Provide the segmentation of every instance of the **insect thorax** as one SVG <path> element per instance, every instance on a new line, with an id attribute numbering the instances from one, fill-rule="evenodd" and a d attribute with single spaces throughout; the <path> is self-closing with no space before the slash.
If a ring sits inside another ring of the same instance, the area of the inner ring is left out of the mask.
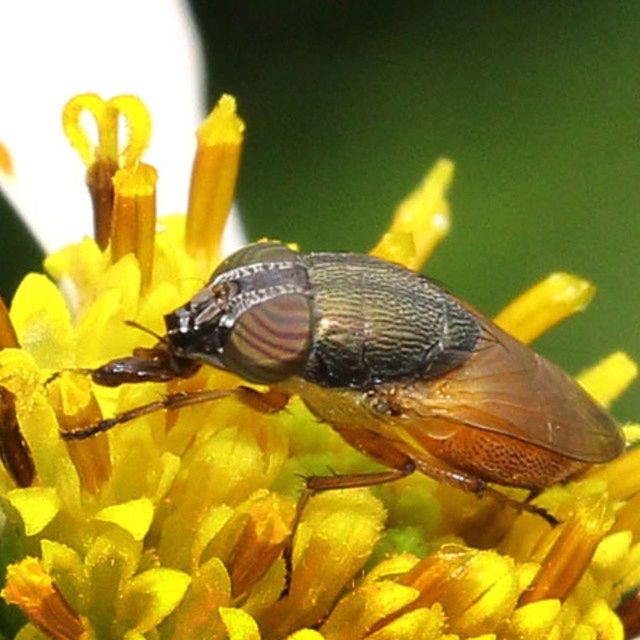
<path id="1" fill-rule="evenodd" d="M 313 298 L 313 342 L 302 373 L 304 379 L 324 386 L 366 389 L 380 383 L 435 377 L 458 366 L 471 355 L 479 339 L 480 325 L 473 315 L 453 297 L 428 280 L 400 266 L 363 255 L 343 253 L 314 253 L 300 256 L 307 267 Z"/>

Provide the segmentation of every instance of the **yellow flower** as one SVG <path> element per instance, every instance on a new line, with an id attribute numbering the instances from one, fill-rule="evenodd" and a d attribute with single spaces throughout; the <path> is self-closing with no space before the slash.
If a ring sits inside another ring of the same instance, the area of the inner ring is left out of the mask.
<path id="1" fill-rule="evenodd" d="M 162 315 L 190 298 L 220 259 L 220 239 L 234 193 L 244 128 L 231 97 L 225 95 L 199 130 L 187 216 L 162 218 L 156 232 L 154 169 L 140 161 L 150 135 L 150 119 L 143 105 L 131 96 L 108 100 L 85 94 L 68 103 L 63 120 L 71 142 L 85 160 L 96 225 L 96 240 L 86 239 L 48 257 L 44 266 L 60 287 L 41 274 L 26 276 L 9 309 L 0 305 L 0 486 L 3 529 L 0 564 L 8 568 L 2 595 L 6 604 L 0 611 L 0 632 L 21 638 L 99 638 L 355 640 L 488 638 L 622 638 L 625 630 L 616 610 L 640 583 L 640 481 L 634 472 L 640 460 L 639 448 L 567 485 L 552 487 L 536 498 L 536 504 L 562 517 L 556 528 L 535 514 L 514 511 L 488 497 L 482 500 L 419 475 L 373 490 L 354 489 L 324 493 L 310 499 L 296 533 L 290 591 L 281 598 L 286 579 L 283 553 L 291 532 L 301 474 L 323 473 L 328 465 L 343 472 L 364 472 L 370 463 L 343 442 L 327 425 L 318 424 L 296 397 L 283 412 L 265 414 L 231 396 L 214 402 L 144 415 L 126 425 L 81 441 L 65 442 L 58 435 L 161 398 L 164 393 L 237 388 L 240 380 L 210 367 L 168 386 L 149 383 L 112 388 L 93 385 L 82 371 L 156 342 L 152 332 L 163 333 Z M 453 163 L 441 159 L 397 210 L 390 228 L 371 253 L 418 269 L 449 230 L 447 191 L 453 176 Z M 526 343 L 588 304 L 594 287 L 576 276 L 555 273 L 514 300 L 495 321 Z M 600 402 L 608 407 L 636 375 L 636 366 L 620 352 L 582 373 L 577 380 Z M 80 125 L 86 111 L 96 119 L 99 135 L 95 148 Z M 630 625 L 635 624 L 632 598 L 618 611 Z M 129 138 L 124 146 L 117 138 L 119 117 L 126 120 Z M 626 426 L 629 441 L 638 439 L 639 427 Z"/>

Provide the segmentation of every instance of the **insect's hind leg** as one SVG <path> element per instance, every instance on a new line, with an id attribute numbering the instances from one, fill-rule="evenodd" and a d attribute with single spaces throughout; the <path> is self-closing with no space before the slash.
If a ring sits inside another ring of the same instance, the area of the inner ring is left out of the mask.
<path id="1" fill-rule="evenodd" d="M 427 460 L 422 459 L 416 460 L 417 470 L 438 481 L 479 495 L 488 495 L 501 504 L 510 506 L 519 512 L 526 511 L 540 516 L 552 526 L 556 526 L 559 522 L 554 516 L 544 509 L 534 505 L 529 501 L 536 497 L 537 493 L 533 493 L 525 501 L 519 501 L 512 498 L 488 485 L 484 480 L 471 474 L 449 466 L 435 457 L 431 457 Z"/>
<path id="2" fill-rule="evenodd" d="M 123 424 L 143 416 L 164 410 L 175 409 L 209 402 L 233 396 L 248 406 L 263 413 L 274 413 L 283 409 L 288 401 L 288 396 L 276 391 L 261 392 L 251 388 L 241 386 L 233 389 L 219 390 L 205 390 L 189 392 L 180 392 L 167 395 L 157 401 L 136 407 L 130 410 L 119 413 L 114 416 L 89 425 L 66 431 L 60 431 L 60 437 L 64 440 L 83 440 L 107 431 L 118 425 Z"/>

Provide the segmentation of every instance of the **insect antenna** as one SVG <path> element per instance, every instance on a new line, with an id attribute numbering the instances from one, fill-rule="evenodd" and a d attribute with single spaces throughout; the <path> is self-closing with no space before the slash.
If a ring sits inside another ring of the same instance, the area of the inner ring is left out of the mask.
<path id="1" fill-rule="evenodd" d="M 44 382 L 44 386 L 46 387 L 61 376 L 64 373 L 75 373 L 89 376 L 93 373 L 94 369 L 88 368 L 67 368 L 56 371 L 47 378 Z"/>
<path id="2" fill-rule="evenodd" d="M 167 345 L 167 340 L 166 336 L 162 336 L 151 329 L 141 324 L 136 321 L 130 320 L 125 320 L 124 322 L 126 325 L 139 330 L 157 339 L 161 343 Z"/>

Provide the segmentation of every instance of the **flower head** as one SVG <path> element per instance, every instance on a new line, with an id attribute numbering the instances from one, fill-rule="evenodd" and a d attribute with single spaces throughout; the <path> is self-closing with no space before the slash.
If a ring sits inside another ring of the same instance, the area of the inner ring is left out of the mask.
<path id="1" fill-rule="evenodd" d="M 323 473 L 327 467 L 362 474 L 371 464 L 325 425 L 319 424 L 295 396 L 284 411 L 267 412 L 233 394 L 213 402 L 145 414 L 120 427 L 84 440 L 65 443 L 59 435 L 176 393 L 237 388 L 243 382 L 231 374 L 204 367 L 185 379 L 110 388 L 93 384 L 82 371 L 129 352 L 153 348 L 164 315 L 194 294 L 221 258 L 220 240 L 234 192 L 244 129 L 232 98 L 225 95 L 199 131 L 187 216 L 162 218 L 156 229 L 155 170 L 141 160 L 150 133 L 150 118 L 141 102 L 128 96 L 105 100 L 85 94 L 69 102 L 64 117 L 66 131 L 87 165 L 87 182 L 93 201 L 96 235 L 48 256 L 45 267 L 61 288 L 40 274 L 26 276 L 8 310 L 0 305 L 0 452 L 5 470 L 0 475 L 3 534 L 2 566 L 9 565 L 1 597 L 12 606 L 4 618 L 25 626 L 21 637 L 37 637 L 37 629 L 53 638 L 250 638 L 312 640 L 423 638 L 622 638 L 623 625 L 615 610 L 640 584 L 640 481 L 629 470 L 637 466 L 638 449 L 565 485 L 552 487 L 535 498 L 535 504 L 563 520 L 556 528 L 535 514 L 515 511 L 488 497 L 480 499 L 418 475 L 375 489 L 351 489 L 320 494 L 309 501 L 295 534 L 289 592 L 282 597 L 287 578 L 283 554 L 292 530 L 301 475 Z M 453 163 L 441 159 L 399 208 L 373 254 L 418 269 L 448 231 L 450 214 L 446 193 L 453 176 Z M 554 273 L 509 305 L 495 321 L 525 343 L 589 304 L 594 287 L 576 276 Z M 636 366 L 619 352 L 581 374 L 577 380 L 602 404 L 608 407 L 636 375 Z M 97 146 L 89 144 L 79 117 L 87 111 L 95 118 L 99 133 Z M 118 141 L 118 119 L 127 121 L 128 141 Z M 637 437 L 638 427 L 626 427 L 629 441 Z M 522 489 L 508 494 L 521 501 Z"/>

